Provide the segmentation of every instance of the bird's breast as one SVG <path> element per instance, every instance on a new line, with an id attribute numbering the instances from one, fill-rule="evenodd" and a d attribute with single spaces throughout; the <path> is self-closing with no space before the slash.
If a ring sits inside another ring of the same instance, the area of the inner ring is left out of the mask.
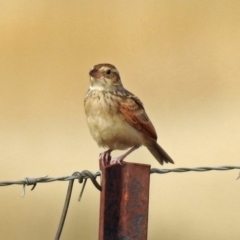
<path id="1" fill-rule="evenodd" d="M 143 141 L 143 138 L 141 133 L 130 125 L 125 119 L 119 110 L 119 106 L 118 101 L 119 101 L 119 97 L 107 92 L 92 91 L 92 93 L 88 93 L 85 99 L 85 110 L 87 118 L 88 125 L 90 129 L 91 134 L 98 144 L 99 146 L 106 147 L 113 149 L 125 149 L 137 145 L 141 145 Z"/>
<path id="2" fill-rule="evenodd" d="M 110 114 L 115 114 L 118 110 L 118 100 L 116 96 L 114 96 L 109 92 L 102 91 L 98 91 L 94 90 L 96 91 L 90 91 L 87 95 L 85 99 L 85 111 L 87 115 L 90 114 L 94 114 L 96 115 L 109 113 Z"/>

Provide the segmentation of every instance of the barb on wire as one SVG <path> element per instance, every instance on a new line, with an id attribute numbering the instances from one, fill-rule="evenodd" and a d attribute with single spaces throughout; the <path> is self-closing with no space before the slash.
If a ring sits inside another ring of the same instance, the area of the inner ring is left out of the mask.
<path id="1" fill-rule="evenodd" d="M 45 175 L 47 176 L 36 178 L 27 178 L 27 177 L 24 179 L 25 183 L 23 184 L 22 197 L 26 196 L 25 195 L 25 186 L 33 185 L 33 188 L 32 186 L 31 191 L 35 189 L 36 186 L 38 181 L 42 179 L 44 179 L 48 177 L 48 175 Z"/>
<path id="2" fill-rule="evenodd" d="M 240 172 L 239 175 L 236 180 L 238 180 L 240 177 Z"/>

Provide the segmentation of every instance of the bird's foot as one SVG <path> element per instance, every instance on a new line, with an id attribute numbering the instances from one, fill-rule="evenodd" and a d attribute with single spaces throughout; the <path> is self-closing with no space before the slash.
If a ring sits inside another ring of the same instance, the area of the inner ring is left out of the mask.
<path id="1" fill-rule="evenodd" d="M 120 156 L 115 158 L 111 158 L 110 164 L 112 165 L 113 164 L 120 164 L 120 166 L 123 162 L 123 161 L 125 158 L 127 156 L 132 152 L 138 148 L 139 148 L 139 146 L 135 146 L 130 149 L 124 154 Z"/>
<path id="2" fill-rule="evenodd" d="M 124 159 L 124 157 L 123 159 L 121 155 L 120 157 L 112 158 L 111 157 L 110 165 L 116 164 L 120 164 L 121 165 Z"/>
<path id="3" fill-rule="evenodd" d="M 111 164 L 111 158 L 112 160 L 111 156 L 111 152 L 112 150 L 110 149 L 102 153 L 101 152 L 99 156 L 99 160 L 100 160 L 102 165 L 105 167 Z"/>

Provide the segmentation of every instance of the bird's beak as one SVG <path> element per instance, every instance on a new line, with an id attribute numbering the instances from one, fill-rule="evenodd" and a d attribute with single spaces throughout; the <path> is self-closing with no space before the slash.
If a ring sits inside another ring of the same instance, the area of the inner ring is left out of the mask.
<path id="1" fill-rule="evenodd" d="M 92 69 L 89 73 L 90 76 L 94 78 L 100 78 L 101 77 L 101 73 L 96 69 Z"/>

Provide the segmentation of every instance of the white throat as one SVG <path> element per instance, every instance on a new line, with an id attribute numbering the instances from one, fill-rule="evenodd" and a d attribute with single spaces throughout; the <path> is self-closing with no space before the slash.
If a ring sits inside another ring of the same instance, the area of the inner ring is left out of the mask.
<path id="1" fill-rule="evenodd" d="M 95 86 L 90 86 L 90 90 L 104 91 L 106 89 L 102 86 L 100 85 L 93 85 Z"/>

